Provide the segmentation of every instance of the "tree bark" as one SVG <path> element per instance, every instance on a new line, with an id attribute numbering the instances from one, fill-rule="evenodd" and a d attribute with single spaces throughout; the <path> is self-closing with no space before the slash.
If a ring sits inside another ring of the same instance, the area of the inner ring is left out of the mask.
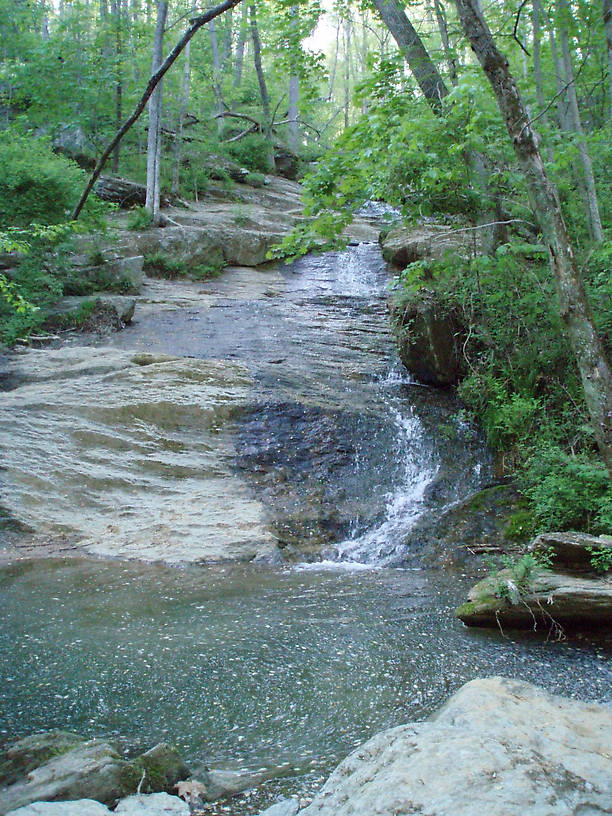
<path id="1" fill-rule="evenodd" d="M 92 190 L 116 144 L 121 140 L 139 118 L 156 87 L 197 31 L 208 22 L 241 2 L 241 0 L 223 0 L 225 1 L 194 18 L 188 28 L 156 72 L 151 76 L 143 93 L 131 114 L 106 147 L 93 171 L 72 215 L 72 220 L 77 220 Z"/>
<path id="2" fill-rule="evenodd" d="M 350 60 L 351 38 L 351 23 L 349 19 L 344 20 L 344 98 L 344 129 L 346 130 L 349 126 L 350 100 Z"/>
<path id="3" fill-rule="evenodd" d="M 208 25 L 211 44 L 211 50 L 213 69 L 212 87 L 216 102 L 216 113 L 221 114 L 224 110 L 222 93 L 220 85 L 221 71 L 221 65 L 215 21 L 211 20 Z M 223 129 L 223 119 L 218 115 L 216 119 L 217 125 L 217 135 L 221 136 Z"/>
<path id="4" fill-rule="evenodd" d="M 446 14 L 441 0 L 433 0 L 434 10 L 439 31 L 443 47 L 451 84 L 455 87 L 458 81 L 457 77 L 456 64 L 450 45 L 450 40 L 448 32 L 448 28 Z"/>
<path id="5" fill-rule="evenodd" d="M 595 242 L 600 243 L 604 238 L 598 203 L 595 181 L 591 160 L 586 141 L 579 110 L 572 59 L 569 44 L 569 37 L 567 27 L 569 8 L 566 0 L 558 0 L 558 6 L 560 21 L 560 34 L 562 54 L 566 80 L 569 117 L 573 130 L 577 136 L 578 147 L 582 165 L 587 196 L 586 200 L 592 236 Z"/>
<path id="6" fill-rule="evenodd" d="M 372 0 L 383 21 L 391 33 L 404 56 L 419 87 L 432 108 L 437 112 L 441 109 L 441 100 L 448 95 L 448 90 L 440 74 L 398 0 Z"/>
<path id="7" fill-rule="evenodd" d="M 499 51 L 475 0 L 455 0 L 462 26 L 493 90 L 514 146 L 517 159 L 525 178 L 532 208 L 537 218 L 547 247 L 558 296 L 560 314 L 568 333 L 570 344 L 577 360 L 586 402 L 596 441 L 608 471 L 612 474 L 612 374 L 603 347 L 595 329 L 581 276 L 575 262 L 573 251 L 566 229 L 556 188 L 548 179 L 538 148 L 539 138 L 531 125 L 507 60 Z"/>
<path id="8" fill-rule="evenodd" d="M 248 10 L 246 3 L 242 6 L 242 11 L 236 47 L 235 64 L 234 68 L 233 87 L 239 87 L 241 83 L 244 58 L 245 45 L 247 36 L 248 20 L 247 16 Z"/>
<path id="9" fill-rule="evenodd" d="M 289 146 L 294 153 L 298 151 L 299 139 L 299 77 L 297 71 L 297 66 L 292 59 L 292 67 L 289 79 L 289 97 L 288 118 L 289 122 L 288 127 L 288 140 Z M 295 37 L 297 33 L 297 17 L 299 10 L 297 6 L 293 6 L 290 11 L 291 15 L 291 30 Z"/>
<path id="10" fill-rule="evenodd" d="M 259 86 L 262 105 L 264 123 L 263 124 L 264 135 L 268 145 L 268 160 L 269 168 L 273 173 L 275 168 L 274 149 L 272 135 L 272 126 L 270 100 L 269 96 L 261 59 L 261 43 L 257 24 L 256 11 L 254 4 L 250 4 L 249 7 L 251 31 L 251 36 L 253 44 L 254 60 L 255 68 Z"/>
<path id="11" fill-rule="evenodd" d="M 117 129 L 120 127 L 123 118 L 122 107 L 122 101 L 123 89 L 121 73 L 122 44 L 121 9 L 120 0 L 111 0 L 111 10 L 115 32 L 115 125 Z M 113 154 L 113 161 L 112 166 L 114 174 L 119 172 L 120 154 L 120 144 L 118 143 L 115 147 Z"/>
<path id="12" fill-rule="evenodd" d="M 185 46 L 184 57 L 184 67 L 182 80 L 181 97 L 174 143 L 172 181 L 171 190 L 174 195 L 179 195 L 180 177 L 180 168 L 182 144 L 184 122 L 188 111 L 190 91 L 190 81 L 191 73 L 190 56 L 191 44 L 190 42 Z M 195 15 L 196 8 L 193 4 L 191 11 L 192 15 Z"/>
<path id="13" fill-rule="evenodd" d="M 603 0 L 603 16 L 607 48 L 608 64 L 608 79 L 610 103 L 609 117 L 609 121 L 612 121 L 612 0 Z"/>
<path id="14" fill-rule="evenodd" d="M 163 83 L 159 82 L 149 102 L 149 119 L 147 161 L 147 192 L 146 205 L 152 214 L 152 223 L 159 224 L 160 196 L 161 133 L 163 97 Z M 163 58 L 163 42 L 168 6 L 167 0 L 158 0 L 157 7 L 157 20 L 154 38 L 152 62 L 152 75 L 158 70 Z"/>

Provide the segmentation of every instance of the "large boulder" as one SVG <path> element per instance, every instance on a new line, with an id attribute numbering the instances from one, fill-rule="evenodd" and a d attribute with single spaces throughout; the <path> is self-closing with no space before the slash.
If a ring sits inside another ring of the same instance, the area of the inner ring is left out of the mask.
<path id="1" fill-rule="evenodd" d="M 381 235 L 381 248 L 384 259 L 397 269 L 404 269 L 410 264 L 420 260 L 431 258 L 436 259 L 442 259 L 447 253 L 452 252 L 460 256 L 467 255 L 472 248 L 472 233 L 463 231 L 456 231 L 448 225 L 430 224 L 416 227 L 398 226 Z"/>
<path id="2" fill-rule="evenodd" d="M 609 748 L 612 741 L 612 712 L 609 707 L 562 698 L 522 681 L 494 677 L 472 681 L 464 686 L 427 722 L 404 725 L 376 735 L 341 763 L 310 806 L 300 812 L 300 816 L 406 816 L 417 813 L 438 816 L 592 816 L 608 814 L 612 795 Z"/>
<path id="3" fill-rule="evenodd" d="M 136 303 L 134 298 L 118 295 L 97 294 L 89 296 L 71 296 L 63 298 L 50 310 L 47 320 L 47 325 L 59 328 L 70 328 L 75 327 L 85 331 L 94 331 L 103 332 L 119 330 L 131 322 L 134 314 Z"/>
<path id="4" fill-rule="evenodd" d="M 551 560 L 551 569 L 538 568 L 525 559 L 516 558 L 515 565 L 488 575 L 471 589 L 466 602 L 456 609 L 456 616 L 468 625 L 531 628 L 539 623 L 549 627 L 579 627 L 586 628 L 612 622 L 612 577 L 598 571 L 599 564 L 612 562 L 612 536 L 595 537 L 580 533 L 563 533 L 550 533 L 539 536 L 529 545 L 529 553 L 541 559 L 544 555 Z"/>
<path id="5" fill-rule="evenodd" d="M 465 337 L 465 331 L 458 314 L 445 308 L 437 294 L 432 290 L 422 287 L 417 293 L 408 298 L 395 295 L 388 301 L 400 358 L 408 370 L 420 382 L 436 386 L 447 386 L 455 384 L 460 378 L 463 368 L 462 348 Z"/>
<path id="6" fill-rule="evenodd" d="M 25 738 L 10 746 L 5 752 L 2 765 L 6 787 L 0 790 L 0 814 L 34 803 L 75 800 L 85 797 L 112 806 L 120 797 L 134 793 L 139 789 L 145 793 L 174 792 L 177 782 L 189 777 L 191 773 L 176 750 L 164 742 L 131 761 L 122 759 L 112 746 L 100 740 L 85 741 L 74 734 L 54 731 Z"/>
<path id="7" fill-rule="evenodd" d="M 84 796 L 106 804 L 114 803 L 125 792 L 123 775 L 126 764 L 111 745 L 98 739 L 84 742 L 30 770 L 27 775 L 0 791 L 0 815 L 34 802 L 78 799 Z"/>
<path id="8" fill-rule="evenodd" d="M 190 812 L 189 805 L 179 798 L 163 792 L 145 795 L 138 794 L 122 799 L 113 812 L 119 816 L 189 816 Z"/>
<path id="9" fill-rule="evenodd" d="M 190 777 L 192 772 L 185 763 L 176 748 L 166 743 L 160 743 L 129 763 L 129 769 L 124 776 L 125 781 L 129 780 L 128 788 L 135 791 L 140 783 L 140 790 L 145 793 L 160 792 L 174 792 L 177 783 Z"/>
<path id="10" fill-rule="evenodd" d="M 35 734 L 25 737 L 10 745 L 0 754 L 0 786 L 5 787 L 11 785 L 28 774 L 33 770 L 54 757 L 60 756 L 85 742 L 83 738 L 73 733 L 57 730 L 47 732 Z"/>

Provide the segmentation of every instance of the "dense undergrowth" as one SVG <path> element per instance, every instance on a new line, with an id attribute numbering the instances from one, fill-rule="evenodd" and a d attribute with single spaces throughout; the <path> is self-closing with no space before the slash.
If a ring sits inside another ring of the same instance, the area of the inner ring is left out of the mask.
<path id="1" fill-rule="evenodd" d="M 491 449 L 496 453 L 501 473 L 514 478 L 524 498 L 524 507 L 519 516 L 523 535 L 552 530 L 577 529 L 606 534 L 612 530 L 612 489 L 607 471 L 599 459 L 582 394 L 577 368 L 559 318 L 555 292 L 543 247 L 518 241 L 500 246 L 494 256 L 480 255 L 468 261 L 450 254 L 441 261 L 422 261 L 410 265 L 400 276 L 400 296 L 406 300 L 418 299 L 421 285 L 435 291 L 439 308 L 452 314 L 462 324 L 463 377 L 457 389 L 469 415 L 481 424 Z M 590 254 L 584 272 L 595 320 L 609 354 L 612 349 L 612 281 L 608 272 L 612 255 L 612 244 L 607 243 Z"/>

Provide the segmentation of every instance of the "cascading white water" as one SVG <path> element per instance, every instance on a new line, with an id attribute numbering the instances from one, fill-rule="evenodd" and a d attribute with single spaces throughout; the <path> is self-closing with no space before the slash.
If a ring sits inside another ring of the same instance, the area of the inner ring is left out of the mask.
<path id="1" fill-rule="evenodd" d="M 403 540 L 415 522 L 426 510 L 424 503 L 425 491 L 435 478 L 438 468 L 432 456 L 426 453 L 421 442 L 424 431 L 417 416 L 402 413 L 397 406 L 390 405 L 390 415 L 397 430 L 395 450 L 389 454 L 402 461 L 402 476 L 396 488 L 388 494 L 383 521 L 365 532 L 335 544 L 336 556 L 340 561 L 375 566 L 383 566 L 396 562 L 401 556 Z"/>

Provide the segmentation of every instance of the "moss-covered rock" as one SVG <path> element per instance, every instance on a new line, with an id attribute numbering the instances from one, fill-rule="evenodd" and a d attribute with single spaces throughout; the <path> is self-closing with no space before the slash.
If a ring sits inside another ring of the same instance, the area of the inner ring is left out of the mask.
<path id="1" fill-rule="evenodd" d="M 434 290 L 422 287 L 418 291 L 408 296 L 404 293 L 392 296 L 389 302 L 394 332 L 398 346 L 398 352 L 402 362 L 418 381 L 435 386 L 449 386 L 457 383 L 463 372 L 463 360 L 461 351 L 465 337 L 465 330 L 458 314 L 448 310 Z"/>
<path id="2" fill-rule="evenodd" d="M 135 792 L 141 782 L 140 789 L 142 793 L 173 792 L 177 783 L 190 777 L 191 771 L 181 757 L 177 749 L 166 743 L 160 743 L 152 749 L 126 764 L 122 772 L 122 783 L 124 794 Z"/>
<path id="3" fill-rule="evenodd" d="M 5 787 L 13 784 L 19 779 L 25 776 L 33 770 L 54 757 L 59 756 L 71 750 L 84 742 L 83 738 L 73 733 L 57 730 L 30 735 L 10 745 L 0 753 L 0 786 Z"/>

